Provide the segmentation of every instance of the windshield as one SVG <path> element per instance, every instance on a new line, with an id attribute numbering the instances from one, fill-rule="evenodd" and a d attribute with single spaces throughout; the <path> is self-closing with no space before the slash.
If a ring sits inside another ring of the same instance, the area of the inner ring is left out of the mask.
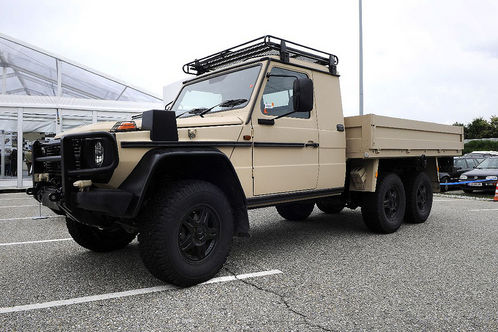
<path id="1" fill-rule="evenodd" d="M 171 110 L 178 115 L 185 113 L 182 117 L 198 115 L 199 112 L 184 113 L 193 110 L 208 109 L 218 104 L 222 105 L 217 106 L 210 110 L 211 113 L 237 108 L 245 107 L 250 99 L 261 67 L 259 65 L 214 77 L 185 86 L 181 92 Z M 222 103 L 225 101 L 243 99 L 247 100 L 235 106 L 224 106 Z"/>
<path id="2" fill-rule="evenodd" d="M 498 169 L 498 158 L 489 158 L 487 159 L 486 159 L 476 167 L 479 169 Z"/>

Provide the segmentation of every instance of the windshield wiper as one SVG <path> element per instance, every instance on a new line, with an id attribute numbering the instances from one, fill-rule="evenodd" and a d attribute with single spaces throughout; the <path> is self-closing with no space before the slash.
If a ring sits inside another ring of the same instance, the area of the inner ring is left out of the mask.
<path id="1" fill-rule="evenodd" d="M 202 117 L 207 113 L 217 107 L 222 107 L 224 108 L 229 107 L 233 107 L 244 103 L 248 101 L 247 99 L 230 99 L 232 100 L 227 100 L 208 108 L 195 108 L 182 113 L 175 117 L 178 118 L 182 116 L 182 115 L 187 114 L 189 113 L 198 115 Z"/>
<path id="2" fill-rule="evenodd" d="M 222 102 L 222 103 L 215 105 L 207 109 L 200 113 L 199 112 L 199 116 L 203 117 L 203 115 L 209 112 L 215 108 L 218 107 L 222 107 L 224 108 L 229 107 L 233 107 L 244 103 L 247 102 L 247 99 L 230 99 L 232 100 L 227 100 Z"/>
<path id="3" fill-rule="evenodd" d="M 184 112 L 176 116 L 176 118 L 178 118 L 185 114 L 191 113 L 194 114 L 199 114 L 209 109 L 204 107 L 202 108 L 195 108 Z"/>

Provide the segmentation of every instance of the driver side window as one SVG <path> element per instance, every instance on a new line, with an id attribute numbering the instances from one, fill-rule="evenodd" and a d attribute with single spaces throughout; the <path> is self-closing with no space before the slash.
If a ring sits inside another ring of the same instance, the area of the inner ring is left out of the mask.
<path id="1" fill-rule="evenodd" d="M 270 75 L 284 75 L 289 77 L 270 76 L 264 90 L 261 102 L 261 112 L 266 115 L 279 116 L 293 111 L 293 83 L 296 78 L 307 78 L 309 77 L 305 74 L 275 67 L 271 70 Z M 297 112 L 288 115 L 285 117 L 300 118 L 310 118 L 310 112 Z"/>

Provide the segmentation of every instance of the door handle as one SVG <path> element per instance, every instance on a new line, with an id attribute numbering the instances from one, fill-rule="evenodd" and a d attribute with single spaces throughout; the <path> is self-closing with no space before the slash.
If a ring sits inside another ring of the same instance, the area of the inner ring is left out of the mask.
<path id="1" fill-rule="evenodd" d="M 319 147 L 319 143 L 318 143 L 311 141 L 307 141 L 309 142 L 305 143 L 305 147 L 315 147 L 313 148 Z"/>

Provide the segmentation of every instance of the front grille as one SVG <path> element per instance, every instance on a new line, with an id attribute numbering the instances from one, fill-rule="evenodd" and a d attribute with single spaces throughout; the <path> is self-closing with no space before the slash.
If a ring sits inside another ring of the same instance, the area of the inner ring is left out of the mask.
<path id="1" fill-rule="evenodd" d="M 79 139 L 73 139 L 72 142 L 72 146 L 74 162 L 73 166 L 75 167 L 73 168 L 78 170 L 81 169 L 82 151 L 82 147 L 81 140 Z"/>
<path id="2" fill-rule="evenodd" d="M 49 182 L 55 185 L 60 185 L 62 180 L 61 161 L 57 160 L 43 161 L 37 160 L 38 158 L 49 157 L 54 157 L 61 156 L 61 145 L 59 140 L 51 140 L 53 141 L 40 142 L 33 147 L 34 167 L 35 173 L 48 173 L 49 177 Z"/>
<path id="3" fill-rule="evenodd" d="M 118 159 L 116 143 L 113 136 L 107 133 L 87 133 L 83 135 L 77 135 L 65 136 L 62 140 L 38 141 L 33 144 L 33 173 L 35 182 L 45 182 L 46 185 L 62 187 L 63 192 L 68 192 L 73 189 L 70 184 L 77 180 L 84 179 L 89 179 L 95 182 L 105 183 L 109 181 L 117 165 Z M 92 152 L 97 140 L 105 147 L 104 163 L 99 167 L 95 167 L 92 162 Z"/>
<path id="4" fill-rule="evenodd" d="M 57 161 L 52 161 L 54 162 L 43 162 L 43 166 L 45 170 L 45 173 L 49 173 L 50 178 L 55 177 L 61 177 L 61 163 Z M 60 144 L 55 144 L 51 144 L 43 147 L 42 152 L 44 149 L 44 156 L 59 156 L 61 155 L 61 151 Z"/>

